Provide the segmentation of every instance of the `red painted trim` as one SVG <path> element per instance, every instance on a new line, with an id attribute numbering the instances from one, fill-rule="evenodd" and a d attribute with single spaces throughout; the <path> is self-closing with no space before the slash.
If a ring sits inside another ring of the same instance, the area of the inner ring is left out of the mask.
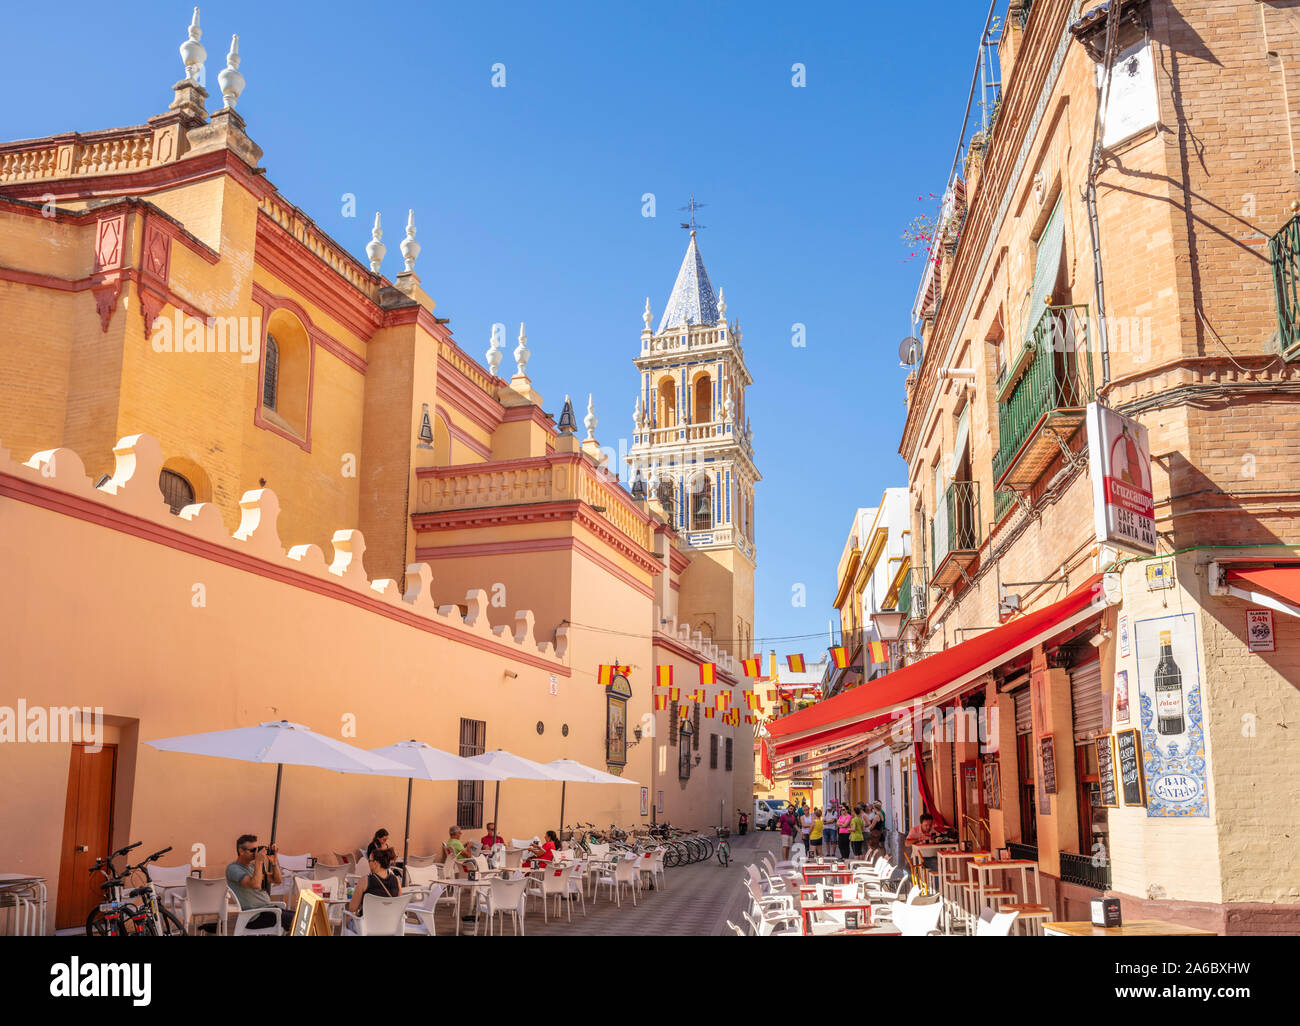
<path id="1" fill-rule="evenodd" d="M 506 408 L 502 418 L 503 422 L 531 421 L 546 430 L 553 436 L 557 434 L 554 419 L 535 405 Z"/>
<path id="2" fill-rule="evenodd" d="M 443 422 L 446 428 L 450 439 L 459 442 L 484 459 L 489 460 L 491 456 L 491 448 L 459 428 L 443 406 L 435 403 L 435 412 Z M 449 447 L 449 461 L 451 455 Z M 463 469 L 464 465 L 458 465 Z"/>
<path id="3" fill-rule="evenodd" d="M 278 435 L 296 445 L 305 452 L 310 453 L 314 391 L 314 367 L 316 346 L 308 317 L 304 326 L 308 335 L 308 353 L 309 357 L 306 429 L 306 438 L 300 437 L 268 419 L 264 414 L 264 387 L 266 341 L 269 330 L 269 317 L 278 304 L 294 312 L 292 307 L 296 307 L 304 318 L 307 312 L 291 300 L 273 297 L 254 282 L 253 288 L 254 300 L 262 310 L 256 400 L 253 417 L 255 426 Z"/>
<path id="4" fill-rule="evenodd" d="M 276 309 L 282 308 L 287 309 L 302 321 L 310 339 L 359 373 L 365 374 L 368 366 L 367 360 L 353 351 L 315 324 L 306 308 L 290 297 L 275 295 L 255 280 L 252 284 L 252 300 L 262 305 L 266 317 Z"/>
<path id="5" fill-rule="evenodd" d="M 137 287 L 137 294 L 143 286 L 160 295 L 166 303 L 192 317 L 206 322 L 210 315 L 183 299 L 170 289 L 161 287 L 155 280 L 146 286 L 142 284 L 140 272 L 133 268 L 105 272 L 76 280 L 68 280 L 45 274 L 0 267 L 0 280 L 63 292 L 80 292 L 132 281 Z M 146 330 L 146 341 L 152 331 Z"/>
<path id="6" fill-rule="evenodd" d="M 359 292 L 353 284 L 315 255 L 264 211 L 259 209 L 257 218 L 255 263 L 295 289 L 361 339 L 368 340 L 383 323 L 383 312 L 369 297 Z"/>
<path id="7" fill-rule="evenodd" d="M 390 606 L 381 599 L 357 592 L 339 583 L 329 581 L 197 538 L 178 530 L 111 509 L 85 497 L 72 495 L 20 477 L 0 472 L 0 496 L 18 501 L 100 526 L 340 601 L 435 635 L 513 660 L 566 676 L 572 673 L 569 667 L 496 640 L 476 636 L 403 608 Z"/>
<path id="8" fill-rule="evenodd" d="M 697 666 L 708 661 L 704 656 L 672 636 L 656 631 L 652 636 L 652 645 L 657 648 L 662 648 L 693 663 Z M 730 686 L 736 686 L 736 679 L 720 665 L 715 663 L 716 672 L 719 681 L 724 681 Z"/>
<path id="9" fill-rule="evenodd" d="M 491 435 L 502 423 L 504 410 L 499 401 L 489 396 L 467 379 L 465 375 L 440 353 L 438 363 L 438 378 L 439 394 L 447 403 Z"/>

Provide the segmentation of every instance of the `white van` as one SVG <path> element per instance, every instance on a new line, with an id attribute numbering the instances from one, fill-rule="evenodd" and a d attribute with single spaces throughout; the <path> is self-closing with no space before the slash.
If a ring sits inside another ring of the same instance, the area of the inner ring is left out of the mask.
<path id="1" fill-rule="evenodd" d="M 766 829 L 773 830 L 777 829 L 779 818 L 787 803 L 783 800 L 773 798 L 755 800 L 755 806 L 753 824 L 756 830 Z"/>

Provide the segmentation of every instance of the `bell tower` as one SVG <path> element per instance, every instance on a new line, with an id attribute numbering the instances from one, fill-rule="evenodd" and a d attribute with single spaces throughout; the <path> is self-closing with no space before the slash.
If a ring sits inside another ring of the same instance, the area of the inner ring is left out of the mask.
<path id="1" fill-rule="evenodd" d="M 666 306 L 655 330 L 650 300 L 646 300 L 640 355 L 634 361 L 640 375 L 640 393 L 635 406 L 633 442 L 627 458 L 634 494 L 645 495 L 677 531 L 693 559 L 682 576 L 676 616 L 738 658 L 752 656 L 755 565 L 754 488 L 761 477 L 755 465 L 751 431 L 746 413 L 746 389 L 753 381 L 746 367 L 738 323 L 726 320 L 727 305 L 721 289 L 715 294 L 700 254 L 692 200 L 689 244 Z"/>

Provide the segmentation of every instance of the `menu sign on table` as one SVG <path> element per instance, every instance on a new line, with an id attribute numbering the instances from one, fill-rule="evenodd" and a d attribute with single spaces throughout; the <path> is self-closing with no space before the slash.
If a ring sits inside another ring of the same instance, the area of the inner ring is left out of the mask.
<path id="1" fill-rule="evenodd" d="M 1104 735 L 1094 740 L 1098 769 L 1098 782 L 1101 805 L 1110 808 L 1119 807 L 1113 745 L 1111 735 Z"/>
<path id="2" fill-rule="evenodd" d="M 1141 743 L 1138 731 L 1134 729 L 1118 733 L 1115 737 L 1119 777 L 1124 799 L 1124 804 L 1128 806 L 1145 806 L 1146 802 Z"/>
<path id="3" fill-rule="evenodd" d="M 1056 771 L 1053 742 L 1053 735 L 1046 735 L 1040 740 L 1040 754 L 1042 770 L 1042 788 L 1044 794 L 1057 794 L 1057 788 Z"/>

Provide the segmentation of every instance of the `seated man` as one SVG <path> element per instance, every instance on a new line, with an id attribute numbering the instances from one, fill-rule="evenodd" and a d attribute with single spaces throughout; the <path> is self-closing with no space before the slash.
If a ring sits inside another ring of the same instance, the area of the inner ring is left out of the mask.
<path id="1" fill-rule="evenodd" d="M 933 817 L 928 811 L 921 815 L 919 823 L 908 832 L 905 839 L 905 846 L 909 847 L 918 843 L 931 843 L 936 839 L 938 831 L 936 831 Z M 931 856 L 923 859 L 925 867 L 933 871 L 937 871 L 937 856 Z"/>
<path id="2" fill-rule="evenodd" d="M 256 835 L 246 834 L 236 839 L 237 859 L 226 867 L 226 881 L 243 909 L 266 908 L 265 912 L 250 919 L 246 927 L 250 929 L 265 929 L 274 923 L 274 913 L 279 912 L 282 926 L 287 932 L 292 922 L 293 912 L 278 903 L 273 903 L 264 887 L 265 882 L 278 885 L 282 880 L 275 847 L 258 847 Z"/>
<path id="3" fill-rule="evenodd" d="M 505 844 L 505 840 L 497 832 L 495 823 L 486 823 L 486 832 L 479 842 L 481 848 L 484 853 L 490 853 L 493 847 L 498 844 Z"/>
<path id="4" fill-rule="evenodd" d="M 444 859 L 449 855 L 454 855 L 458 862 L 472 859 L 472 853 L 461 837 L 462 831 L 459 826 L 454 825 L 449 828 L 449 840 L 443 844 L 443 855 Z"/>

